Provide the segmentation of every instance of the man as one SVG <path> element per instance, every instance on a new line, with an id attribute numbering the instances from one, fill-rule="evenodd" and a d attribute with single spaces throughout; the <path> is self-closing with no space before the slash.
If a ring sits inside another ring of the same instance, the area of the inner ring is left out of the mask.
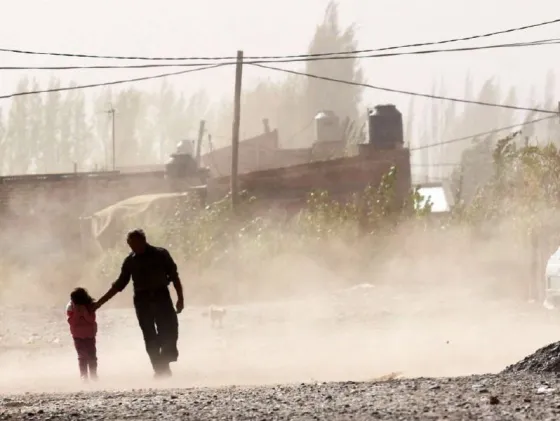
<path id="1" fill-rule="evenodd" d="M 171 376 L 170 363 L 178 360 L 177 342 L 178 338 L 178 321 L 177 314 L 181 313 L 184 307 L 183 291 L 176 264 L 167 250 L 159 247 L 155 247 L 148 243 L 145 234 L 142 230 L 138 229 L 128 233 L 127 242 L 132 251 L 124 260 L 120 275 L 105 295 L 97 301 L 96 307 L 99 308 L 124 289 L 132 279 L 134 291 L 134 304 L 138 321 L 143 334 L 146 349 L 152 364 L 156 377 L 166 377 Z M 178 298 L 175 311 L 168 286 L 170 282 L 174 285 Z"/>

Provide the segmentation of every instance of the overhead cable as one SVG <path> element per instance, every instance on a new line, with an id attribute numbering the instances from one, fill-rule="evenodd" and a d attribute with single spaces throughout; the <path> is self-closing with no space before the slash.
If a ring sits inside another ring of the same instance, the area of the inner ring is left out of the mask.
<path id="1" fill-rule="evenodd" d="M 382 91 L 420 97 L 470 104 L 508 109 L 553 114 L 557 115 L 559 111 L 548 110 L 536 108 L 493 103 L 488 102 L 449 97 L 438 95 L 421 93 L 384 87 L 363 83 L 328 77 L 276 67 L 258 64 L 253 64 L 254 66 L 266 69 L 293 74 L 326 81 L 344 84 L 352 86 L 357 86 Z"/>
<path id="2" fill-rule="evenodd" d="M 544 26 L 560 23 L 560 18 L 556 18 L 548 21 L 486 33 L 457 38 L 429 42 L 415 43 L 385 47 L 373 49 L 357 50 L 341 52 L 332 52 L 309 54 L 283 55 L 269 56 L 248 56 L 247 59 L 279 59 L 290 58 L 323 57 L 333 55 L 368 53 L 398 49 L 436 45 L 466 41 L 517 32 Z M 46 52 L 9 48 L 0 48 L 0 52 L 29 55 L 37 55 L 65 57 L 105 59 L 128 60 L 163 61 L 207 60 L 211 61 L 218 60 L 234 60 L 236 56 L 222 56 L 206 57 L 202 56 L 180 57 L 121 56 L 115 55 L 100 55 L 79 53 Z"/>
<path id="3" fill-rule="evenodd" d="M 509 130 L 528 125 L 533 124 L 556 117 L 554 114 L 549 116 L 543 117 L 520 123 L 517 124 L 499 128 L 488 131 L 466 136 L 438 142 L 433 143 L 412 148 L 409 149 L 411 152 L 421 150 L 427 149 L 438 146 L 449 144 L 472 139 L 497 133 L 504 131 Z"/>
<path id="4" fill-rule="evenodd" d="M 291 63 L 320 61 L 331 60 L 348 60 L 374 58 L 383 58 L 412 55 L 424 55 L 442 53 L 476 51 L 492 49 L 529 47 L 560 44 L 560 38 L 548 39 L 513 43 L 443 49 L 421 50 L 392 53 L 387 53 L 368 55 L 331 55 L 323 57 L 314 57 L 273 60 L 254 60 L 244 61 L 243 64 Z M 158 64 L 100 65 L 50 66 L 0 66 L 0 70 L 70 70 L 93 69 L 142 69 L 172 67 L 195 67 L 208 65 L 208 63 L 162 63 Z M 219 64 L 224 65 L 236 64 L 236 61 L 223 61 L 218 63 L 211 63 L 215 65 Z"/>
<path id="5" fill-rule="evenodd" d="M 193 69 L 184 70 L 173 72 L 154 75 L 134 78 L 117 80 L 106 82 L 72 86 L 29 91 L 17 92 L 5 95 L 0 95 L 0 100 L 5 99 L 28 95 L 75 90 L 80 89 L 84 89 L 97 87 L 110 86 L 120 84 L 156 79 L 185 74 L 188 73 L 207 70 L 225 66 L 225 64 L 218 64 L 216 65 L 206 66 Z"/>

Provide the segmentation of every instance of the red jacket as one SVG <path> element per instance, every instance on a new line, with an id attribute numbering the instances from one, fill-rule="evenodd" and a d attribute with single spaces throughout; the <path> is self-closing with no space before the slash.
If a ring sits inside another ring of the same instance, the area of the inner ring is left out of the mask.
<path id="1" fill-rule="evenodd" d="M 78 338 L 82 339 L 89 338 L 95 338 L 97 331 L 96 315 L 94 311 L 85 306 L 74 305 L 72 302 L 69 302 L 66 309 L 68 322 L 70 327 L 70 331 L 73 338 Z"/>

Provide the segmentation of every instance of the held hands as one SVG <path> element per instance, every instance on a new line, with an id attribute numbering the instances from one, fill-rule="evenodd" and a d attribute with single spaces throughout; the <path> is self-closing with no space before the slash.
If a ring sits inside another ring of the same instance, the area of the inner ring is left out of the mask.
<path id="1" fill-rule="evenodd" d="M 184 300 L 181 298 L 177 300 L 176 307 L 176 313 L 179 314 L 183 311 L 184 307 Z"/>

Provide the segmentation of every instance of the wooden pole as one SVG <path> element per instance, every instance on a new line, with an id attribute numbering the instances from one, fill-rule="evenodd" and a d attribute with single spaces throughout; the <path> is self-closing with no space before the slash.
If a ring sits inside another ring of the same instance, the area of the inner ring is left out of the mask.
<path id="1" fill-rule="evenodd" d="M 201 163 L 201 146 L 204 134 L 205 126 L 205 122 L 206 121 L 202 120 L 200 122 L 198 136 L 196 147 L 196 157 L 195 157 L 197 165 L 200 167 Z"/>
<path id="2" fill-rule="evenodd" d="M 241 103 L 241 90 L 242 80 L 243 58 L 243 51 L 237 51 L 236 71 L 235 78 L 234 109 L 234 114 L 232 132 L 231 175 L 230 179 L 231 181 L 231 198 L 232 208 L 236 209 L 239 197 L 238 184 L 238 164 L 239 142 L 240 129 Z"/>
<path id="3" fill-rule="evenodd" d="M 112 170 L 115 171 L 116 169 L 116 154 L 115 133 L 115 110 L 111 104 L 111 108 L 106 112 L 111 116 L 112 130 Z"/>

